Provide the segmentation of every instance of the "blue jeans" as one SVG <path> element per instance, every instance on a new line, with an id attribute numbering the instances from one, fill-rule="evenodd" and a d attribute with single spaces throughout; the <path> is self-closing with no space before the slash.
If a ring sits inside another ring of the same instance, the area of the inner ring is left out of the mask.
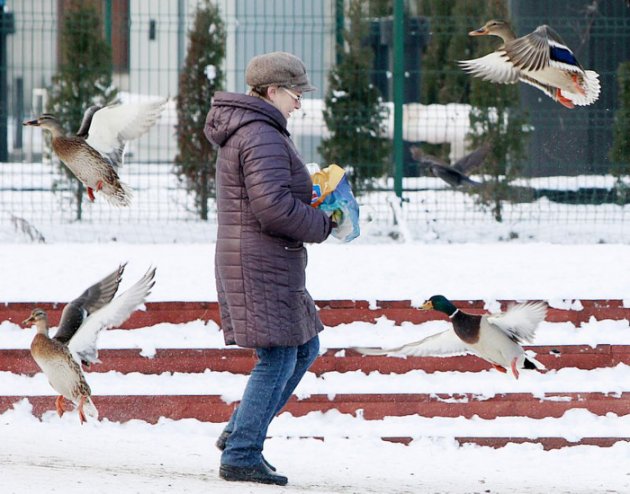
<path id="1" fill-rule="evenodd" d="M 221 464 L 245 467 L 261 464 L 263 445 L 269 425 L 274 417 L 283 408 L 302 378 L 319 353 L 319 339 L 317 335 L 305 344 L 295 347 L 276 347 L 256 349 L 258 361 L 251 373 L 240 404 L 234 411 L 224 431 L 230 434 L 221 458 Z"/>

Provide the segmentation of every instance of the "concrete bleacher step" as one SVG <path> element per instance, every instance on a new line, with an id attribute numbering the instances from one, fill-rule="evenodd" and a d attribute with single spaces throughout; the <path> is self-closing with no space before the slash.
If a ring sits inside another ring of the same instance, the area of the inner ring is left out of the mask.
<path id="1" fill-rule="evenodd" d="M 336 411 L 370 420 L 404 416 L 464 418 L 528 417 L 534 419 L 560 417 L 572 408 L 586 410 L 597 416 L 612 414 L 622 416 L 630 414 L 630 393 L 574 392 L 545 393 L 541 396 L 530 393 L 499 393 L 489 396 L 470 393 L 405 393 L 389 394 L 341 393 L 334 395 L 314 394 L 302 400 L 292 397 L 285 410 L 297 418 L 312 412 Z M 143 356 L 140 349 L 104 349 L 100 351 L 101 364 L 92 365 L 90 372 L 101 373 L 115 371 L 122 373 L 160 374 L 165 372 L 202 373 L 207 370 L 247 375 L 256 361 L 252 350 L 229 348 L 192 348 L 184 349 L 158 348 L 153 356 Z M 189 418 L 209 422 L 226 422 L 236 404 L 227 402 L 219 395 L 145 395 L 97 395 L 93 397 L 102 419 L 122 422 L 134 419 L 155 423 L 162 417 L 176 420 Z M 429 373 L 454 371 L 473 373 L 491 369 L 490 365 L 475 356 L 394 358 L 383 356 L 363 356 L 349 349 L 331 348 L 318 358 L 311 370 L 317 376 L 330 372 L 352 372 L 398 374 L 419 370 Z M 417 324 L 447 317 L 432 311 L 420 311 L 408 301 L 317 301 L 322 320 L 328 327 L 357 321 L 372 322 L 383 316 L 397 324 L 405 322 Z M 550 371 L 571 368 L 590 370 L 630 364 L 630 345 L 600 344 L 594 347 L 583 345 L 527 346 Z M 219 322 L 218 305 L 210 302 L 157 302 L 147 304 L 146 311 L 135 313 L 122 329 L 145 328 L 165 322 L 177 324 L 198 320 Z M 630 310 L 619 300 L 581 300 L 581 310 L 551 308 L 546 318 L 547 322 L 571 322 L 577 327 L 592 319 L 630 320 Z M 630 441 L 630 433 L 619 437 L 584 437 L 573 442 L 561 437 L 453 437 L 457 443 L 500 447 L 510 443 L 536 443 L 547 449 L 583 444 L 610 446 L 620 441 Z M 52 327 L 58 324 L 64 304 L 42 303 L 10 303 L 0 307 L 0 321 L 7 320 L 18 323 L 27 317 L 34 305 L 48 310 Z M 27 349 L 0 349 L 0 371 L 33 376 L 39 372 Z M 0 396 L 0 414 L 25 399 L 29 401 L 35 416 L 40 417 L 47 412 L 54 413 L 54 395 L 42 396 L 30 395 L 27 388 L 22 396 Z M 472 312 L 485 313 L 483 301 L 455 301 L 456 305 Z M 412 436 L 383 436 L 383 440 L 405 443 L 414 440 Z M 511 301 L 502 301 L 504 309 Z"/>
<path id="2" fill-rule="evenodd" d="M 100 349 L 99 356 L 102 363 L 92 365 L 89 370 L 93 372 L 117 371 L 123 373 L 138 372 L 146 374 L 168 372 L 197 373 L 208 370 L 248 375 L 255 362 L 253 350 L 235 349 L 157 349 L 154 356 L 144 357 L 139 349 Z M 449 371 L 478 372 L 492 368 L 487 362 L 474 356 L 392 358 L 385 356 L 365 356 L 348 349 L 329 349 L 315 361 L 310 371 L 319 376 L 326 372 L 341 372 L 362 371 L 366 373 L 377 371 L 384 374 L 408 372 L 414 370 L 421 370 L 428 373 Z M 534 346 L 526 348 L 536 353 L 536 357 L 549 371 L 570 367 L 586 370 L 614 366 L 621 363 L 630 365 L 630 345 L 606 345 L 592 346 L 582 345 Z M 27 349 L 0 350 L 0 370 L 18 374 L 33 375 L 40 372 Z"/>
<path id="3" fill-rule="evenodd" d="M 605 415 L 609 413 L 624 415 L 630 410 L 630 393 L 570 392 L 558 392 L 537 396 L 530 393 L 502 393 L 487 397 L 470 393 L 361 394 L 357 393 L 329 395 L 316 394 L 302 400 L 292 397 L 284 410 L 297 418 L 311 412 L 335 410 L 348 414 L 360 414 L 366 420 L 378 420 L 388 417 L 399 417 L 411 415 L 426 417 L 462 417 L 469 418 L 476 416 L 485 419 L 500 417 L 526 417 L 538 419 L 546 417 L 560 417 L 570 409 L 584 409 L 596 415 Z M 235 405 L 227 402 L 219 395 L 102 395 L 92 397 L 100 413 L 100 418 L 123 422 L 134 419 L 155 423 L 161 417 L 177 420 L 190 418 L 208 422 L 223 422 L 228 420 Z M 25 398 L 32 404 L 34 415 L 39 416 L 48 411 L 54 410 L 54 395 L 46 396 L 0 396 L 0 413 L 12 408 L 14 404 Z"/>
<path id="4" fill-rule="evenodd" d="M 358 300 L 316 300 L 322 322 L 328 326 L 360 321 L 373 322 L 382 316 L 399 324 L 405 322 L 416 324 L 438 319 L 449 320 L 446 315 L 432 311 L 423 311 L 413 306 L 411 300 L 393 301 L 379 301 L 373 302 Z M 220 322 L 219 311 L 217 302 L 148 302 L 145 311 L 136 311 L 121 328 L 130 329 L 150 326 L 160 323 L 181 323 L 199 320 Z M 550 307 L 546 318 L 547 322 L 571 322 L 577 325 L 589 321 L 592 316 L 596 319 L 630 320 L 630 307 L 624 307 L 623 300 L 580 300 L 581 309 L 562 309 Z M 51 327 L 58 324 L 64 304 L 45 302 L 22 302 L 0 304 L 0 321 L 6 320 L 18 324 L 28 316 L 34 307 L 40 307 L 47 311 Z M 454 305 L 472 313 L 485 313 L 483 301 L 455 300 Z M 500 302 L 503 309 L 515 301 L 504 300 Z"/>

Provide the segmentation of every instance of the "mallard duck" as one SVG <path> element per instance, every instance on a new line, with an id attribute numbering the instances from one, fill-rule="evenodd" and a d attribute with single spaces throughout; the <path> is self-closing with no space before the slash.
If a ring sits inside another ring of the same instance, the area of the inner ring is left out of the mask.
<path id="1" fill-rule="evenodd" d="M 31 348 L 32 357 L 47 377 L 51 386 L 59 395 L 54 403 L 59 417 L 64 414 L 64 398 L 74 402 L 77 406 L 80 422 L 85 423 L 86 414 L 97 419 L 98 412 L 91 398 L 91 391 L 81 367 L 81 363 L 89 364 L 99 362 L 96 341 L 100 331 L 121 325 L 145 300 L 154 284 L 155 268 L 150 270 L 134 285 L 117 297 L 113 298 L 121 281 L 125 265 L 123 264 L 115 271 L 90 287 L 79 296 L 64 307 L 58 330 L 53 338 L 48 336 L 49 329 L 47 313 L 40 308 L 35 308 L 27 319 L 23 321 L 23 325 L 35 324 L 37 331 L 32 341 Z"/>
<path id="2" fill-rule="evenodd" d="M 482 27 L 467 34 L 471 36 L 493 35 L 500 37 L 504 43 L 492 53 L 480 58 L 458 62 L 463 69 L 473 75 L 492 82 L 510 84 L 520 80 L 541 90 L 555 101 L 568 108 L 572 108 L 576 105 L 589 105 L 597 101 L 600 91 L 599 75 L 595 71 L 583 69 L 572 52 L 557 33 L 550 26 L 542 25 L 526 36 L 517 39 L 508 22 L 500 20 L 490 20 Z"/>
<path id="3" fill-rule="evenodd" d="M 154 125 L 165 107 L 166 99 L 151 102 L 116 104 L 104 107 L 92 106 L 85 111 L 82 123 L 76 135 L 68 137 L 57 118 L 50 114 L 46 113 L 33 120 L 23 122 L 24 126 L 38 126 L 52 133 L 52 148 L 57 156 L 86 188 L 89 201 L 95 201 L 94 191 L 100 191 L 110 203 L 116 206 L 129 206 L 132 195 L 131 187 L 120 181 L 118 170 L 122 165 L 126 143 L 143 135 Z"/>
<path id="4" fill-rule="evenodd" d="M 412 158 L 428 168 L 433 176 L 440 178 L 453 187 L 457 187 L 463 185 L 480 185 L 480 183 L 469 178 L 468 174 L 482 163 L 490 150 L 490 145 L 485 142 L 482 146 L 458 160 L 454 165 L 450 166 L 439 158 L 423 153 L 421 149 L 415 146 L 410 147 Z"/>
<path id="5" fill-rule="evenodd" d="M 546 304 L 539 302 L 531 302 L 514 305 L 505 312 L 492 314 L 476 315 L 463 312 L 444 296 L 435 294 L 420 307 L 424 310 L 436 310 L 447 314 L 452 322 L 452 328 L 415 342 L 391 349 L 356 348 L 361 354 L 372 355 L 399 354 L 413 356 L 422 356 L 452 354 L 470 352 L 491 363 L 495 369 L 505 373 L 510 369 L 515 378 L 519 378 L 519 369 L 544 369 L 543 365 L 524 351 L 520 344 L 532 341 L 539 323 L 544 320 L 547 311 Z"/>

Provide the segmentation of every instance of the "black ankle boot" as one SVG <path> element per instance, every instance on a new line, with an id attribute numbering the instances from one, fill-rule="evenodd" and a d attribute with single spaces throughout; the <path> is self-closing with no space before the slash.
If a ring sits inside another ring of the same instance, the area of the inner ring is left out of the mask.
<path id="1" fill-rule="evenodd" d="M 214 445 L 221 451 L 225 450 L 228 438 L 229 438 L 231 432 L 223 431 L 220 435 Z M 273 472 L 277 471 L 276 467 L 269 463 L 263 456 L 262 459 L 263 462 L 266 467 Z"/>
<path id="2" fill-rule="evenodd" d="M 283 486 L 288 483 L 288 478 L 284 476 L 276 474 L 271 471 L 262 463 L 258 465 L 250 467 L 241 467 L 221 464 L 219 472 L 219 477 L 227 481 L 235 481 L 252 482 L 266 484 L 271 484 Z"/>

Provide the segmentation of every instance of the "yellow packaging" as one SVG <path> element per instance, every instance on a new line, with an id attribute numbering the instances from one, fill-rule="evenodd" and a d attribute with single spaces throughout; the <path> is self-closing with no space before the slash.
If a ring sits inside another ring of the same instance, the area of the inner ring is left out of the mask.
<path id="1" fill-rule="evenodd" d="M 311 176 L 313 184 L 313 197 L 311 203 L 312 207 L 317 207 L 325 200 L 327 196 L 335 190 L 345 173 L 341 167 L 335 164 L 332 164 L 327 167 L 312 174 Z"/>

